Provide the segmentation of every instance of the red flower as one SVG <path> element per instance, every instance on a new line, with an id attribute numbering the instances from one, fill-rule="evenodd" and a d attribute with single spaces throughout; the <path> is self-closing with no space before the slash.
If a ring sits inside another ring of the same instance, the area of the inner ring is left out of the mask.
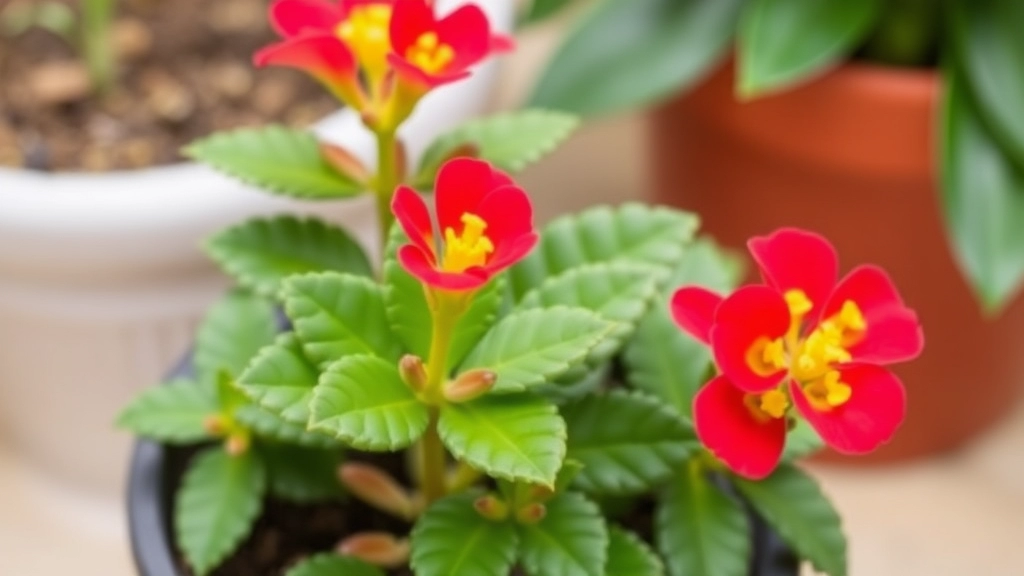
<path id="1" fill-rule="evenodd" d="M 715 361 L 722 373 L 699 392 L 694 402 L 697 431 L 703 443 L 738 474 L 753 478 L 765 477 L 777 465 L 785 443 L 787 414 L 793 404 L 827 443 L 838 451 L 852 454 L 867 453 L 891 438 L 905 416 L 905 392 L 897 377 L 879 365 L 909 360 L 919 355 L 924 341 L 916 315 L 904 305 L 887 274 L 875 266 L 859 266 L 838 283 L 836 250 L 820 236 L 800 230 L 782 229 L 767 237 L 752 238 L 748 245 L 767 285 L 744 286 L 725 298 L 698 287 L 682 287 L 672 300 L 672 313 L 680 327 L 712 347 Z"/>
<path id="2" fill-rule="evenodd" d="M 436 216 L 439 229 L 436 236 L 428 208 L 419 195 L 404 185 L 395 192 L 391 209 L 412 243 L 401 247 L 397 255 L 402 267 L 426 285 L 446 291 L 464 291 L 479 288 L 494 276 L 523 258 L 536 244 L 538 237 L 532 222 L 532 206 L 527 196 L 509 177 L 486 162 L 467 158 L 457 158 L 444 164 L 438 172 L 435 189 Z"/>

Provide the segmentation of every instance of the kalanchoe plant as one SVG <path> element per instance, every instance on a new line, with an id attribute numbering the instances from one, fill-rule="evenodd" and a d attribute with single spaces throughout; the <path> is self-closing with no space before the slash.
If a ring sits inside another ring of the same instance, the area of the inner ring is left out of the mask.
<path id="1" fill-rule="evenodd" d="M 529 574 L 535 576 L 747 576 L 752 555 L 750 505 L 803 557 L 831 576 L 846 575 L 845 543 L 837 516 L 814 482 L 792 463 L 821 446 L 813 428 L 838 447 L 851 431 L 868 437 L 855 451 L 870 449 L 892 434 L 903 414 L 902 389 L 868 363 L 910 358 L 921 346 L 916 322 L 877 271 L 856 272 L 833 290 L 836 261 L 827 243 L 808 233 L 784 231 L 753 243 L 768 286 L 741 288 L 725 300 L 715 294 L 734 289 L 742 267 L 707 241 L 693 239 L 698 220 L 689 214 L 636 204 L 596 208 L 535 228 L 530 199 L 509 174 L 541 156 L 572 129 L 572 117 L 537 111 L 479 120 L 440 137 L 411 171 L 395 133 L 423 93 L 464 76 L 466 67 L 511 42 L 492 33 L 482 12 L 471 4 L 438 19 L 427 0 L 279 0 L 270 11 L 285 40 L 257 55 L 257 62 L 296 66 L 315 76 L 360 114 L 381 145 L 376 174 L 360 164 L 347 150 L 319 143 L 311 135 L 274 128 L 214 136 L 190 148 L 195 157 L 276 193 L 308 198 L 340 198 L 368 190 L 377 196 L 384 249 L 376 267 L 346 231 L 317 220 L 284 216 L 250 220 L 214 236 L 207 250 L 240 285 L 209 313 L 198 334 L 194 356 L 196 377 L 149 390 L 123 412 L 119 423 L 141 435 L 175 445 L 221 439 L 194 456 L 174 497 L 176 544 L 195 573 L 208 574 L 238 547 L 259 516 L 265 496 L 296 500 L 354 498 L 399 521 L 402 531 L 339 531 L 335 548 L 289 566 L 289 576 L 414 574 L 428 576 Z M 371 453 L 403 453 L 390 468 Z M 722 375 L 705 384 L 712 369 L 709 340 Z M 823 362 L 818 372 L 803 365 L 804 357 Z M 882 412 L 864 409 L 878 399 Z M 416 190 L 434 192 L 426 202 Z"/>

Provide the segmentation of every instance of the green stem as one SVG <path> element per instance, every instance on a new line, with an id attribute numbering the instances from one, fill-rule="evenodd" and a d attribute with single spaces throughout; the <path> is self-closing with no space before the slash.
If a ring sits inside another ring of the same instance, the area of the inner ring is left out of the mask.
<path id="1" fill-rule="evenodd" d="M 377 210 L 382 252 L 387 242 L 390 230 L 394 220 L 390 204 L 399 179 L 399 168 L 397 164 L 396 143 L 396 137 L 393 131 L 377 132 L 378 154 L 378 172 L 375 179 L 375 193 L 377 201 Z"/>
<path id="2" fill-rule="evenodd" d="M 425 433 L 419 442 L 422 485 L 422 492 L 425 502 L 425 507 L 444 496 L 447 492 L 446 483 L 447 457 L 445 449 L 439 435 L 437 426 L 439 414 L 438 408 L 430 407 L 430 421 Z"/>
<path id="3" fill-rule="evenodd" d="M 114 84 L 115 62 L 111 38 L 112 34 L 112 22 L 114 14 L 114 0 L 83 0 L 82 5 L 82 37 L 84 56 L 89 73 L 95 89 L 99 94 L 106 94 Z"/>

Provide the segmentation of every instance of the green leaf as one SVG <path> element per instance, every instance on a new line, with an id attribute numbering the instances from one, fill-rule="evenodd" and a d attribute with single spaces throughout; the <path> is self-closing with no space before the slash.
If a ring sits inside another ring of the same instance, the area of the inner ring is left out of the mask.
<path id="1" fill-rule="evenodd" d="M 208 390 L 194 382 L 186 380 L 176 380 L 167 384 L 147 389 L 134 399 L 120 414 L 117 419 L 118 426 L 129 430 L 135 434 L 166 443 L 177 444 L 190 444 L 210 437 L 204 426 L 205 417 L 218 412 L 218 407 Z"/>
<path id="2" fill-rule="evenodd" d="M 668 484 L 661 498 L 655 514 L 655 540 L 666 562 L 670 576 L 748 576 L 751 553 L 751 532 L 748 518 L 741 504 L 710 483 L 696 459 Z"/>
<path id="3" fill-rule="evenodd" d="M 384 572 L 379 568 L 372 566 L 352 557 L 345 557 L 331 553 L 317 555 L 303 561 L 288 570 L 284 576 L 385 576 Z"/>
<path id="4" fill-rule="evenodd" d="M 485 368 L 498 374 L 493 392 L 517 392 L 554 379 L 585 360 L 591 349 L 610 333 L 614 325 L 585 310 L 557 306 L 550 308 L 537 308 L 513 313 L 505 317 L 492 328 L 466 358 L 461 369 Z"/>
<path id="5" fill-rule="evenodd" d="M 176 540 L 192 569 L 201 576 L 208 573 L 233 552 L 249 533 L 260 512 L 266 487 L 266 473 L 262 462 L 250 452 L 234 457 L 219 449 L 213 448 L 196 455 L 186 472 L 176 496 L 174 522 Z"/>
<path id="6" fill-rule="evenodd" d="M 409 446 L 423 434 L 429 421 L 428 410 L 401 379 L 396 366 L 374 356 L 358 355 L 345 357 L 333 364 L 322 374 L 311 405 L 311 428 L 329 433 L 360 450 L 379 451 L 394 451 Z"/>
<path id="7" fill-rule="evenodd" d="M 845 537 L 842 532 L 840 517 L 812 478 L 791 464 L 783 464 L 770 476 L 762 481 L 754 482 L 737 477 L 733 479 L 735 486 L 757 511 L 800 556 L 810 561 L 817 570 L 833 576 L 845 576 L 847 572 L 847 546 Z"/>
<path id="8" fill-rule="evenodd" d="M 814 428 L 809 425 L 805 419 L 796 416 L 796 424 L 794 428 L 790 430 L 786 438 L 785 448 L 782 459 L 787 462 L 795 461 L 819 451 L 824 445 L 824 443 Z"/>
<path id="9" fill-rule="evenodd" d="M 235 420 L 249 430 L 259 438 L 294 445 L 317 448 L 338 448 L 342 446 L 338 440 L 321 431 L 307 430 L 305 424 L 297 424 L 283 420 L 278 414 L 269 411 L 259 406 L 249 404 L 237 409 L 234 414 Z"/>
<path id="10" fill-rule="evenodd" d="M 273 342 L 279 330 L 273 306 L 266 300 L 256 296 L 237 291 L 228 294 L 209 310 L 198 330 L 194 360 L 197 371 L 202 382 L 216 383 L 219 373 L 223 371 L 233 378 L 242 373 L 252 358 L 263 347 Z"/>
<path id="11" fill-rule="evenodd" d="M 635 534 L 617 526 L 609 526 L 610 541 L 608 549 L 608 561 L 604 576 L 661 576 L 665 575 L 665 569 L 660 558 L 655 554 L 653 550 Z"/>
<path id="12" fill-rule="evenodd" d="M 518 23 L 518 27 L 523 27 L 538 23 L 551 17 L 564 9 L 571 4 L 573 0 L 533 0 L 529 2 L 529 7 L 522 15 Z"/>
<path id="13" fill-rule="evenodd" d="M 473 503 L 478 494 L 467 493 L 447 497 L 435 502 L 417 522 L 411 537 L 411 565 L 416 574 L 426 576 L 439 575 L 507 576 L 516 558 L 518 539 L 514 525 L 508 522 L 496 522 L 485 519 L 476 512 Z"/>
<path id="14" fill-rule="evenodd" d="M 551 60 L 530 99 L 530 105 L 570 111 L 581 114 L 599 114 L 645 105 L 685 89 L 700 79 L 725 52 L 732 38 L 743 0 L 603 0 L 596 8 L 570 35 Z"/>
<path id="15" fill-rule="evenodd" d="M 363 192 L 363 187 L 332 168 L 322 156 L 316 137 L 311 132 L 277 126 L 218 133 L 190 144 L 183 152 L 187 156 L 243 181 L 277 194 L 299 198 L 322 200 L 349 197 Z"/>
<path id="16" fill-rule="evenodd" d="M 1024 174 L 1011 164 L 988 135 L 978 118 L 960 74 L 950 71 L 946 76 L 942 115 L 943 181 L 942 202 L 947 228 L 958 262 L 988 312 L 998 311 L 1019 291 L 1024 275 Z"/>
<path id="17" fill-rule="evenodd" d="M 578 493 L 569 492 L 559 495 L 545 504 L 546 514 L 538 524 L 520 526 L 521 549 L 519 554 L 530 576 L 605 576 L 609 536 L 606 524 L 597 506 Z"/>
<path id="18" fill-rule="evenodd" d="M 319 372 L 316 366 L 306 358 L 298 338 L 292 333 L 280 335 L 274 344 L 261 350 L 238 380 L 238 386 L 253 400 L 265 409 L 280 415 L 286 421 L 305 426 L 309 418 L 309 404 L 319 377 Z"/>
<path id="19" fill-rule="evenodd" d="M 227 229 L 210 238 L 206 245 L 207 252 L 223 269 L 243 286 L 269 298 L 278 297 L 283 280 L 292 275 L 312 272 L 335 271 L 367 276 L 373 275 L 370 264 L 360 245 L 345 231 L 315 218 L 300 218 L 289 214 L 274 217 L 253 219 Z"/>
<path id="20" fill-rule="evenodd" d="M 322 367 L 347 355 L 370 354 L 396 363 L 402 349 L 390 329 L 385 312 L 382 288 L 368 278 L 331 272 L 293 277 L 285 282 L 284 294 L 287 313 L 294 323 L 296 334 L 302 342 L 307 357 Z"/>
<path id="21" fill-rule="evenodd" d="M 509 281 L 516 300 L 548 279 L 578 265 L 620 261 L 661 266 L 675 266 L 682 257 L 685 247 L 692 237 L 698 224 L 697 218 L 690 214 L 665 208 L 654 208 L 634 203 L 629 203 L 613 209 L 605 206 L 589 209 L 578 214 L 565 216 L 551 222 L 543 230 L 539 244 L 528 256 L 509 271 Z"/>
<path id="22" fill-rule="evenodd" d="M 321 449 L 307 448 L 284 444 L 263 444 L 258 448 L 267 468 L 270 493 L 276 497 L 299 503 L 320 502 L 339 498 L 343 492 L 337 476 L 337 470 L 342 460 L 342 452 L 337 449 Z"/>
<path id="23" fill-rule="evenodd" d="M 568 431 L 568 457 L 583 463 L 583 468 L 575 482 L 576 486 L 589 493 L 622 495 L 642 492 L 667 479 L 688 457 L 697 443 L 693 431 L 674 411 L 659 400 L 636 393 L 617 390 L 605 394 L 588 396 L 561 409 Z"/>
<path id="24" fill-rule="evenodd" d="M 432 189 L 437 171 L 444 160 L 460 147 L 470 144 L 478 149 L 477 157 L 490 162 L 500 169 L 511 172 L 518 172 L 553 150 L 575 130 L 580 120 L 573 115 L 560 112 L 537 109 L 526 109 L 472 120 L 436 139 L 424 153 L 415 182 L 419 189 Z"/>
<path id="25" fill-rule="evenodd" d="M 753 0 L 744 10 L 740 27 L 738 85 L 741 94 L 750 97 L 781 89 L 822 71 L 850 54 L 867 35 L 880 14 L 883 0 Z"/>
<path id="26" fill-rule="evenodd" d="M 524 481 L 552 487 L 566 452 L 566 430 L 564 422 L 554 406 L 541 398 L 527 394 L 488 395 L 467 403 L 442 406 L 438 427 L 442 441 L 457 459 L 462 460 L 494 477 L 515 481 Z"/>

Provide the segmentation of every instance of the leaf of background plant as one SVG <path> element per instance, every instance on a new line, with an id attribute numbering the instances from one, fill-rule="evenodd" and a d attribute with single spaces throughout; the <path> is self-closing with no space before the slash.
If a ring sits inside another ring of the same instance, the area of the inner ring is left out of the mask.
<path id="1" fill-rule="evenodd" d="M 270 493 L 276 497 L 299 503 L 321 502 L 338 499 L 343 493 L 336 471 L 342 460 L 342 452 L 337 449 L 314 449 L 285 444 L 276 444 L 264 443 L 259 446 L 259 452 L 266 465 L 269 482 Z"/>
<path id="2" fill-rule="evenodd" d="M 951 242 L 959 264 L 986 310 L 991 313 L 998 311 L 1017 293 L 1024 278 L 1024 174 L 1013 166 L 987 134 L 978 118 L 960 74 L 950 69 L 945 75 L 946 90 L 942 111 L 942 197 L 945 220 Z"/>
<path id="3" fill-rule="evenodd" d="M 472 120 L 437 138 L 424 153 L 414 182 L 419 189 L 432 190 L 436 174 L 441 164 L 453 151 L 470 143 L 478 149 L 477 157 L 490 162 L 500 169 L 509 172 L 517 172 L 551 152 L 575 130 L 579 123 L 577 116 L 561 112 L 538 109 L 526 109 Z"/>
<path id="4" fill-rule="evenodd" d="M 250 451 L 235 458 L 218 448 L 212 448 L 197 454 L 189 465 L 175 498 L 174 529 L 177 542 L 193 570 L 201 576 L 207 574 L 233 552 L 249 533 L 262 507 L 262 501 L 266 488 L 266 474 L 263 463 Z"/>
<path id="5" fill-rule="evenodd" d="M 371 355 L 352 355 L 331 364 L 321 376 L 315 391 L 311 409 L 310 427 L 333 435 L 360 450 L 379 451 L 393 451 L 409 446 L 423 434 L 429 421 L 428 410 L 401 379 L 396 365 Z"/>
<path id="6" fill-rule="evenodd" d="M 253 433 L 257 438 L 295 445 L 314 448 L 333 448 L 338 449 L 343 446 L 338 440 L 324 432 L 308 430 L 305 424 L 297 424 L 285 421 L 278 415 L 259 406 L 251 404 L 238 408 L 234 413 L 235 420 Z"/>
<path id="7" fill-rule="evenodd" d="M 611 332 L 613 325 L 587 310 L 562 306 L 548 308 L 536 308 L 512 313 L 500 320 L 469 353 L 459 370 L 485 368 L 497 373 L 497 380 L 492 392 L 518 392 L 554 379 L 574 366 L 582 363 L 592 348 Z"/>
<path id="8" fill-rule="evenodd" d="M 388 324 L 384 304 L 383 289 L 368 278 L 333 272 L 326 272 L 293 277 L 286 281 L 284 289 L 285 308 L 294 325 L 296 334 L 302 342 L 307 357 L 321 367 L 346 356 L 356 354 L 371 354 L 396 363 L 402 350 Z"/>
<path id="9" fill-rule="evenodd" d="M 434 503 L 416 523 L 411 536 L 411 566 L 416 574 L 426 576 L 471 574 L 475 576 L 507 576 L 516 558 L 518 539 L 514 525 L 510 521 L 496 522 L 485 519 L 475 510 L 473 503 L 479 493 L 463 493 L 442 499 Z"/>
<path id="10" fill-rule="evenodd" d="M 741 504 L 735 499 L 725 494 L 710 482 L 697 461 L 693 461 L 669 482 L 659 502 L 655 515 L 655 539 L 671 576 L 748 576 L 751 553 L 751 533 L 748 518 Z"/>
<path id="11" fill-rule="evenodd" d="M 529 256 L 509 270 L 508 275 L 513 294 L 516 300 L 548 279 L 580 265 L 619 261 L 660 266 L 675 266 L 682 257 L 686 244 L 691 240 L 699 220 L 690 214 L 665 208 L 657 208 L 635 203 L 627 203 L 615 208 L 604 206 L 592 208 L 574 215 L 567 215 L 553 221 L 544 228 L 538 245 Z"/>
<path id="12" fill-rule="evenodd" d="M 796 552 L 801 557 L 809 560 L 818 571 L 834 576 L 845 576 L 847 572 L 847 543 L 841 529 L 841 521 L 839 515 L 821 491 L 815 480 L 791 464 L 782 464 L 769 478 L 756 482 L 734 477 L 733 482 L 742 495 Z"/>
<path id="13" fill-rule="evenodd" d="M 336 271 L 366 276 L 372 276 L 371 266 L 361 246 L 344 230 L 314 218 L 300 218 L 290 214 L 271 217 L 252 219 L 222 231 L 209 239 L 206 244 L 206 251 L 225 271 L 242 285 L 266 297 L 275 298 L 279 295 L 282 283 L 290 275 L 313 272 Z"/>
<path id="14" fill-rule="evenodd" d="M 330 553 L 317 555 L 302 561 L 287 571 L 284 576 L 385 576 L 384 572 L 379 568 L 372 566 L 352 557 L 345 557 Z"/>
<path id="15" fill-rule="evenodd" d="M 518 27 L 522 28 L 545 20 L 561 11 L 574 2 L 572 0 L 531 0 L 527 9 L 518 20 Z"/>
<path id="16" fill-rule="evenodd" d="M 203 424 L 207 416 L 218 412 L 218 407 L 209 390 L 192 381 L 181 379 L 166 384 L 147 389 L 140 394 L 118 416 L 117 425 L 128 430 L 137 435 L 170 444 L 190 444 L 210 437 Z"/>
<path id="17" fill-rule="evenodd" d="M 804 419 L 797 416 L 795 428 L 788 433 L 782 460 L 786 462 L 791 462 L 810 455 L 820 450 L 825 445 L 817 433 Z"/>
<path id="18" fill-rule="evenodd" d="M 683 92 L 703 76 L 725 52 L 732 38 L 743 0 L 603 0 L 569 36 L 553 57 L 530 98 L 530 106 L 565 110 L 586 115 L 605 113 L 646 105 L 677 92 Z"/>
<path id="19" fill-rule="evenodd" d="M 458 460 L 462 460 L 494 477 L 514 481 L 522 481 L 552 486 L 566 453 L 566 424 L 554 406 L 540 397 L 524 393 L 507 395 L 487 395 L 467 403 L 442 406 L 438 430 L 444 444 Z"/>
<path id="20" fill-rule="evenodd" d="M 545 503 L 547 514 L 538 524 L 520 526 L 520 557 L 530 576 L 605 576 L 609 538 L 607 526 L 597 506 L 578 493 L 566 492 Z"/>
<path id="21" fill-rule="evenodd" d="M 267 127 L 244 129 L 219 133 L 194 142 L 183 149 L 184 155 L 245 182 L 277 194 L 304 199 L 323 200 L 351 197 L 364 191 L 363 186 L 344 176 L 330 166 L 321 155 L 319 143 L 314 134 L 308 131 L 273 125 Z"/>
<path id="22" fill-rule="evenodd" d="M 294 423 L 304 425 L 308 422 L 309 414 L 308 406 L 319 377 L 319 371 L 315 365 L 305 357 L 301 343 L 293 333 L 287 333 L 278 337 L 274 344 L 262 349 L 239 378 L 238 385 L 250 398 L 262 407 L 281 416 L 284 420 Z"/>
<path id="23" fill-rule="evenodd" d="M 272 343 L 279 331 L 273 305 L 264 298 L 238 291 L 230 293 L 215 304 L 207 313 L 198 329 L 194 361 L 201 382 L 212 384 L 216 382 L 219 372 L 224 371 L 234 378 L 242 373 L 252 358 L 261 348 Z"/>
<path id="24" fill-rule="evenodd" d="M 637 393 L 616 390 L 602 395 L 590 395 L 561 409 L 568 431 L 568 448 L 567 457 L 581 462 L 583 467 L 575 481 L 574 485 L 587 493 L 619 495 L 643 492 L 670 477 L 686 460 L 698 444 L 691 426 L 672 409 L 664 405 L 660 400 Z"/>
<path id="25" fill-rule="evenodd" d="M 849 55 L 868 34 L 881 12 L 882 0 L 753 0 L 744 8 L 740 24 L 738 44 L 738 91 L 745 97 L 754 97 L 789 86 L 825 69 Z"/>
<path id="26" fill-rule="evenodd" d="M 635 534 L 617 526 L 609 526 L 609 537 L 608 558 L 605 576 L 661 576 L 665 575 L 665 568 L 661 560 L 653 550 Z"/>

